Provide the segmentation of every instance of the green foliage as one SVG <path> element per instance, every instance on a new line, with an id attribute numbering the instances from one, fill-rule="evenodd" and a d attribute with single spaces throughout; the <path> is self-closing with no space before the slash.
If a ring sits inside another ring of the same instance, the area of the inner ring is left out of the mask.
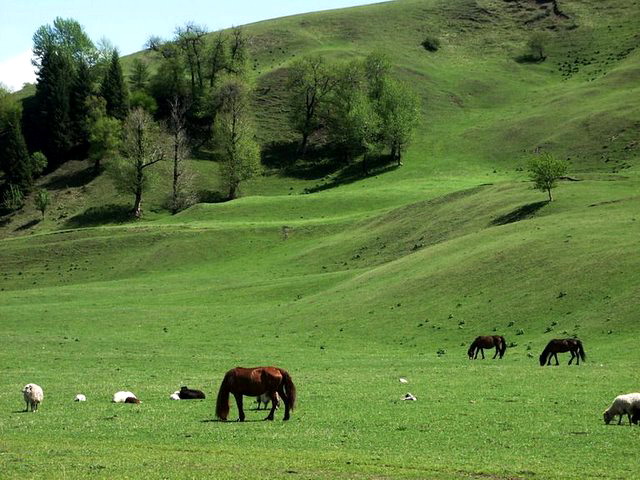
<path id="1" fill-rule="evenodd" d="M 133 215 L 139 219 L 142 215 L 142 196 L 149 186 L 152 180 L 150 172 L 151 167 L 166 158 L 166 139 L 163 135 L 160 128 L 153 120 L 150 115 L 141 108 L 137 108 L 131 112 L 125 120 L 123 127 L 123 136 L 121 146 L 121 156 L 111 163 L 109 172 L 117 190 L 122 193 L 134 195 Z"/>
<path id="2" fill-rule="evenodd" d="M 427 51 L 435 52 L 435 51 L 439 50 L 440 46 L 440 39 L 432 35 L 427 35 L 421 44 Z"/>
<path id="3" fill-rule="evenodd" d="M 552 189 L 556 187 L 557 180 L 566 174 L 568 169 L 568 164 L 565 160 L 560 159 L 549 153 L 544 153 L 531 159 L 528 167 L 530 179 L 534 182 L 534 187 L 539 190 L 548 193 L 549 201 L 553 201 L 552 193 Z"/>
<path id="4" fill-rule="evenodd" d="M 89 135 L 89 158 L 94 164 L 94 168 L 96 172 L 100 170 L 102 161 L 106 159 L 111 158 L 117 153 L 120 143 L 122 125 L 120 121 L 106 114 L 106 102 L 100 97 L 91 97 L 86 106 L 88 112 L 90 112 Z"/>
<path id="5" fill-rule="evenodd" d="M 34 203 L 37 210 L 41 212 L 42 218 L 44 221 L 46 211 L 50 204 L 50 197 L 48 191 L 44 189 L 41 189 L 36 192 L 34 199 Z"/>
<path id="6" fill-rule="evenodd" d="M 129 81 L 131 88 L 132 94 L 137 92 L 146 90 L 148 85 L 150 76 L 148 64 L 146 61 L 140 58 L 134 58 L 131 68 L 131 72 L 129 77 Z"/>
<path id="7" fill-rule="evenodd" d="M 331 66 L 327 64 L 323 57 L 319 55 L 306 56 L 293 62 L 289 69 L 287 88 L 290 101 L 290 119 L 291 125 L 295 131 L 301 134 L 302 138 L 300 152 L 303 156 L 307 148 L 309 137 L 319 128 L 324 112 L 328 107 L 327 102 L 328 97 L 332 92 L 336 83 L 335 78 L 331 71 Z"/>
<path id="8" fill-rule="evenodd" d="M 390 149 L 392 159 L 400 165 L 402 154 L 406 151 L 419 120 L 420 111 L 419 104 L 419 99 L 415 92 L 399 81 L 392 79 L 387 79 L 383 84 L 377 108 L 381 121 L 381 137 L 383 141 Z"/>
<path id="9" fill-rule="evenodd" d="M 375 52 L 368 55 L 364 61 L 364 68 L 368 83 L 370 98 L 374 101 L 378 101 L 382 95 L 384 85 L 390 74 L 392 66 L 389 56 L 380 52 Z"/>
<path id="10" fill-rule="evenodd" d="M 96 62 L 98 53 L 93 43 L 85 32 L 81 25 L 74 19 L 65 19 L 58 17 L 54 20 L 53 25 L 46 24 L 40 27 L 35 33 L 33 37 L 33 45 L 34 63 L 37 68 L 42 68 L 45 57 L 54 53 L 62 55 L 68 58 L 74 66 L 83 62 L 92 65 Z"/>
<path id="11" fill-rule="evenodd" d="M 36 100 L 40 114 L 38 120 L 42 145 L 36 145 L 42 150 L 53 165 L 58 165 L 66 159 L 74 143 L 72 119 L 70 109 L 70 98 L 73 81 L 74 66 L 69 57 L 54 50 L 44 51 L 38 74 L 38 82 L 36 86 Z"/>
<path id="12" fill-rule="evenodd" d="M 540 62 L 545 60 L 547 56 L 546 54 L 547 46 L 549 42 L 549 36 L 543 32 L 534 32 L 531 36 L 527 42 L 525 55 L 525 59 L 532 61 Z"/>
<path id="13" fill-rule="evenodd" d="M 21 122 L 22 116 L 22 110 L 20 104 L 14 100 L 12 96 L 4 95 L 0 97 L 0 172 L 4 172 L 4 182 L 20 189 L 26 191 L 31 187 L 33 172 L 25 141 L 22 132 Z"/>
<path id="14" fill-rule="evenodd" d="M 155 114 L 158 108 L 155 98 L 145 91 L 140 90 L 136 90 L 131 93 L 129 99 L 130 107 L 132 110 L 139 107 L 143 109 L 151 114 Z"/>
<path id="15" fill-rule="evenodd" d="M 125 84 L 122 69 L 120 64 L 118 52 L 114 50 L 109 66 L 102 81 L 100 89 L 101 96 L 106 100 L 106 109 L 107 115 L 120 120 L 124 120 L 128 114 L 129 108 L 128 91 Z"/>
<path id="16" fill-rule="evenodd" d="M 78 66 L 76 74 L 72 82 L 69 100 L 69 120 L 73 130 L 72 142 L 76 149 L 77 154 L 83 157 L 87 154 L 88 149 L 89 123 L 89 114 L 86 108 L 87 99 L 93 94 L 93 74 L 86 62 L 81 62 Z"/>
<path id="17" fill-rule="evenodd" d="M 2 206 L 7 210 L 12 211 L 20 209 L 24 204 L 24 197 L 23 190 L 17 185 L 12 184 L 8 184 L 7 188 L 4 189 L 2 200 Z"/>
<path id="18" fill-rule="evenodd" d="M 255 136 L 250 116 L 249 89 L 246 83 L 236 77 L 229 77 L 220 88 L 218 101 L 221 106 L 215 125 L 214 139 L 219 152 L 221 167 L 221 180 L 228 193 L 228 198 L 233 199 L 237 197 L 239 188 L 241 183 L 259 174 L 261 170 L 260 161 L 260 149 L 254 138 Z"/>
<path id="19" fill-rule="evenodd" d="M 48 165 L 48 161 L 45 155 L 42 152 L 38 151 L 31 154 L 31 170 L 34 177 L 36 177 L 42 174 Z"/>

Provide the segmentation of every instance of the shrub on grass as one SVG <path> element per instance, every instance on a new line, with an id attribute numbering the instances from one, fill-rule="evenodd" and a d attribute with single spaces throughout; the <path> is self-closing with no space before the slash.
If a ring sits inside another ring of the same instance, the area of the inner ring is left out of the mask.
<path id="1" fill-rule="evenodd" d="M 440 46 L 440 40 L 436 37 L 432 35 L 428 35 L 423 41 L 421 44 L 427 51 L 435 52 L 435 51 L 439 50 Z"/>

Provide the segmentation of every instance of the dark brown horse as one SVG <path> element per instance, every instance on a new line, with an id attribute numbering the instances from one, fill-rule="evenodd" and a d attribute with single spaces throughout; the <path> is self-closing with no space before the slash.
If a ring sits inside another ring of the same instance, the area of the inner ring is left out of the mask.
<path id="1" fill-rule="evenodd" d="M 478 352 L 480 352 L 483 360 L 485 358 L 484 353 L 484 348 L 495 348 L 496 350 L 493 359 L 494 359 L 499 355 L 500 360 L 502 358 L 507 348 L 505 340 L 503 336 L 478 336 L 471 345 L 468 351 L 468 355 L 470 359 L 477 359 Z"/>
<path id="2" fill-rule="evenodd" d="M 268 415 L 264 420 L 274 420 L 274 413 L 278 403 L 278 394 L 285 406 L 284 421 L 289 420 L 291 412 L 294 408 L 296 400 L 296 388 L 288 372 L 278 367 L 262 367 L 248 368 L 236 367 L 226 373 L 220 387 L 217 398 L 216 415 L 220 420 L 227 420 L 230 408 L 229 401 L 229 394 L 234 394 L 239 412 L 239 421 L 245 421 L 243 406 L 243 395 L 256 397 L 266 393 L 270 397 L 272 406 Z"/>
<path id="3" fill-rule="evenodd" d="M 555 365 L 559 365 L 557 353 L 571 352 L 571 358 L 568 363 L 570 366 L 575 357 L 578 365 L 581 358 L 585 362 L 586 356 L 581 340 L 570 338 L 565 339 L 551 339 L 539 357 L 541 367 L 542 366 L 551 364 L 551 358 L 555 356 Z"/>

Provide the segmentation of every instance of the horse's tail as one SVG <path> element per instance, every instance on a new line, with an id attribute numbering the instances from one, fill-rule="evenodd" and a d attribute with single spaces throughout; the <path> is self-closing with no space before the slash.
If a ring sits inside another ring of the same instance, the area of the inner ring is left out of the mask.
<path id="1" fill-rule="evenodd" d="M 229 402 L 230 384 L 232 376 L 232 371 L 228 371 L 225 375 L 221 383 L 217 397 L 216 406 L 216 415 L 219 419 L 223 420 L 227 420 L 230 408 Z"/>
<path id="2" fill-rule="evenodd" d="M 586 359 L 586 354 L 585 352 L 581 341 L 576 339 L 577 344 L 578 348 L 578 352 L 580 356 L 582 361 L 585 361 Z"/>
<path id="3" fill-rule="evenodd" d="M 544 366 L 547 360 L 548 355 L 550 354 L 550 349 L 548 344 L 543 351 L 540 356 L 540 365 L 543 366 Z"/>
<path id="4" fill-rule="evenodd" d="M 296 402 L 296 388 L 289 373 L 281 368 L 280 371 L 283 377 L 283 384 L 285 393 L 289 402 L 289 406 L 290 410 L 294 409 Z"/>
<path id="5" fill-rule="evenodd" d="M 502 358 L 506 352 L 507 346 L 505 338 L 502 336 L 500 336 L 500 349 L 499 354 L 500 358 Z"/>

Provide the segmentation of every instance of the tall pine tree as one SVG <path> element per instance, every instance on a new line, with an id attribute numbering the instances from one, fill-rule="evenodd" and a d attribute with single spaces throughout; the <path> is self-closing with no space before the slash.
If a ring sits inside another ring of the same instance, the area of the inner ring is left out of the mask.
<path id="1" fill-rule="evenodd" d="M 39 111 L 41 132 L 43 139 L 42 149 L 53 166 L 58 165 L 68 158 L 69 152 L 73 143 L 72 126 L 70 114 L 70 95 L 73 79 L 74 69 L 69 56 L 55 49 L 46 51 L 41 61 L 36 90 L 36 99 Z"/>
<path id="2" fill-rule="evenodd" d="M 114 50 L 109 66 L 105 73 L 101 86 L 100 94 L 106 101 L 106 110 L 108 115 L 123 121 L 127 116 L 129 108 L 128 101 L 128 92 L 124 80 L 122 69 L 119 60 L 118 52 Z"/>
<path id="3" fill-rule="evenodd" d="M 85 61 L 80 61 L 77 71 L 71 87 L 70 100 L 70 120 L 73 131 L 73 142 L 75 152 L 79 158 L 83 158 L 87 155 L 89 146 L 88 140 L 89 136 L 89 126 L 90 122 L 87 101 L 92 94 L 92 77 L 90 69 L 88 65 Z"/>
<path id="4" fill-rule="evenodd" d="M 20 105 L 10 98 L 0 99 L 0 171 L 4 172 L 4 177 L 5 189 L 9 189 L 9 184 L 18 187 L 23 193 L 31 187 L 32 179 L 31 162 L 23 136 L 21 128 L 21 110 Z"/>

